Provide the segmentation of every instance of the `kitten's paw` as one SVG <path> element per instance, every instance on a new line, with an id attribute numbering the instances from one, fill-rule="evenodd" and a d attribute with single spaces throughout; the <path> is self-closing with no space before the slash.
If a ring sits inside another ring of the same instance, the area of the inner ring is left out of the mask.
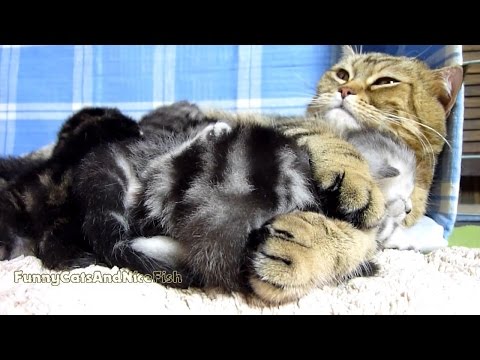
<path id="1" fill-rule="evenodd" d="M 231 126 L 224 122 L 216 122 L 218 123 L 211 124 L 204 128 L 200 134 L 200 137 L 204 140 L 212 140 L 219 137 L 223 136 L 231 132 L 232 129 Z"/>
<path id="2" fill-rule="evenodd" d="M 385 201 L 382 192 L 371 177 L 368 172 L 364 173 L 352 169 L 340 170 L 334 171 L 324 171 L 318 176 L 320 193 L 325 197 L 325 204 L 324 209 L 326 214 L 349 222 L 362 229 L 369 229 L 378 225 L 385 214 Z"/>

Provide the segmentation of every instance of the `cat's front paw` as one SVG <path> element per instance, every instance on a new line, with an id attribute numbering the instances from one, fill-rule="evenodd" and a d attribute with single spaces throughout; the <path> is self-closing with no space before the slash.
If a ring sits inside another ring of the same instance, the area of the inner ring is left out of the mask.
<path id="1" fill-rule="evenodd" d="M 369 229 L 378 225 L 385 213 L 385 201 L 382 192 L 370 173 L 369 165 L 359 152 L 350 144 L 334 136 L 328 135 L 308 135 L 300 138 L 299 144 L 307 148 L 310 156 L 311 168 L 321 201 L 320 205 L 326 215 L 349 222 L 361 229 Z"/>
<path id="2" fill-rule="evenodd" d="M 349 168 L 345 169 L 328 169 L 318 172 L 317 180 L 319 189 L 323 200 L 322 207 L 327 215 L 347 221 L 362 229 L 369 229 L 378 225 L 385 214 L 385 202 L 383 194 L 368 172 L 357 171 L 356 169 Z"/>
<path id="3" fill-rule="evenodd" d="M 312 246 L 316 230 L 314 225 L 306 219 L 286 216 L 279 216 L 271 223 L 266 225 L 253 235 L 256 248 L 252 255 L 252 269 L 249 283 L 254 293 L 263 300 L 269 303 L 284 303 L 298 299 L 306 293 L 311 288 L 315 286 L 315 282 L 317 265 L 321 266 Z"/>
<path id="4" fill-rule="evenodd" d="M 267 224 L 261 229 L 251 235 L 252 246 L 249 284 L 254 294 L 267 303 L 280 304 L 297 300 L 310 290 L 320 285 L 330 283 L 337 279 L 346 278 L 359 269 L 370 259 L 376 248 L 374 233 L 368 234 L 353 228 L 350 224 L 340 221 L 327 218 L 321 214 L 299 211 L 275 217 L 271 223 Z"/>

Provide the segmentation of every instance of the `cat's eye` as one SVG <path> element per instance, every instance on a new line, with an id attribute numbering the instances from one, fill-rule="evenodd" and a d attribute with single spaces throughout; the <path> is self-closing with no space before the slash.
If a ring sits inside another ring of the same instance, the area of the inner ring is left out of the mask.
<path id="1" fill-rule="evenodd" d="M 371 85 L 388 85 L 397 83 L 401 82 L 399 80 L 389 77 L 382 77 L 378 79 Z"/>
<path id="2" fill-rule="evenodd" d="M 336 76 L 340 79 L 346 82 L 347 81 L 349 80 L 349 74 L 345 69 L 341 69 L 337 71 Z"/>

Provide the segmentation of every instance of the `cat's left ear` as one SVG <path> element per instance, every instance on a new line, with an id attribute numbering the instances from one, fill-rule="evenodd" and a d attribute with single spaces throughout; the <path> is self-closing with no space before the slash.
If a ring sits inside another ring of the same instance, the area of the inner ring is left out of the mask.
<path id="1" fill-rule="evenodd" d="M 462 85 L 463 79 L 463 68 L 459 65 L 441 68 L 435 71 L 439 76 L 443 83 L 443 88 L 439 95 L 439 99 L 444 107 L 447 116 L 449 115 L 456 101 L 457 96 L 460 89 Z"/>

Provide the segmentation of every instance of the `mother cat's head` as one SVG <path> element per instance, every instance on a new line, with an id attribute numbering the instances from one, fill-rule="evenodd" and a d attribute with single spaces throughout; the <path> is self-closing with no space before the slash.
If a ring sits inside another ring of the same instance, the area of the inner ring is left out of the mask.
<path id="1" fill-rule="evenodd" d="M 431 160 L 439 154 L 445 142 L 446 130 L 446 120 L 454 104 L 463 79 L 463 73 L 461 65 L 432 70 L 424 63 L 414 58 L 393 56 L 379 53 L 356 54 L 351 47 L 344 47 L 342 58 L 319 81 L 316 95 L 308 108 L 308 113 L 318 115 L 340 133 L 346 130 L 364 127 L 380 128 L 389 131 L 403 139 L 415 152 L 418 161 Z"/>

